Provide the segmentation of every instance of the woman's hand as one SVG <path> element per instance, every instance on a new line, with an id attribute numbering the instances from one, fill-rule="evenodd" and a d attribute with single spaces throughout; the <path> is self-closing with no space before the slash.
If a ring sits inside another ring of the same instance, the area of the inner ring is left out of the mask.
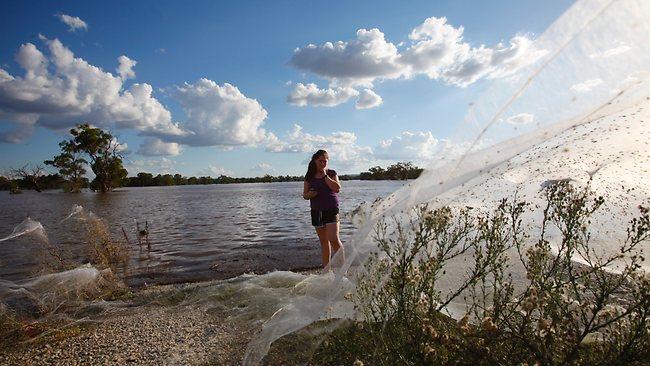
<path id="1" fill-rule="evenodd" d="M 317 196 L 318 193 L 317 192 L 315 189 L 310 189 L 307 193 L 303 194 L 303 198 L 308 199 L 306 200 L 311 199 Z"/>
<path id="2" fill-rule="evenodd" d="M 334 175 L 334 178 L 332 178 L 328 175 L 326 174 L 324 178 L 325 178 L 325 182 L 331 190 L 337 193 L 341 192 L 340 191 L 341 185 L 339 179 L 337 175 Z"/>
<path id="3" fill-rule="evenodd" d="M 304 183 L 303 194 L 304 195 L 302 195 L 305 200 L 308 200 L 313 198 L 317 196 L 317 191 L 314 189 L 309 187 L 309 183 L 305 181 Z"/>

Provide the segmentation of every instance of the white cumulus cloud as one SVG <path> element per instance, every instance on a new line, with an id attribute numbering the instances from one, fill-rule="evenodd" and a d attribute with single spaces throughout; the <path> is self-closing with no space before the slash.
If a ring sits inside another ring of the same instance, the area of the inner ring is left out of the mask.
<path id="1" fill-rule="evenodd" d="M 293 129 L 286 134 L 284 141 L 274 136 L 274 139 L 268 143 L 266 150 L 270 152 L 299 153 L 304 153 L 311 154 L 320 149 L 328 151 L 331 161 L 337 165 L 347 167 L 357 166 L 358 165 L 363 166 L 369 159 L 373 153 L 370 147 L 359 146 L 356 141 L 358 136 L 351 132 L 334 132 L 328 135 L 322 135 L 312 134 L 304 132 L 302 126 L 294 124 Z"/>
<path id="2" fill-rule="evenodd" d="M 510 75 L 535 62 L 547 52 L 536 48 L 533 41 L 527 35 L 516 35 L 506 43 L 498 43 L 493 48 L 482 45 L 473 46 L 463 40 L 463 27 L 455 27 L 447 23 L 447 18 L 430 17 L 413 29 L 409 36 L 410 44 L 403 50 L 385 39 L 385 35 L 378 29 L 361 29 L 357 31 L 356 39 L 348 41 L 327 42 L 319 46 L 311 44 L 295 50 L 290 61 L 291 65 L 301 70 L 307 71 L 328 79 L 332 85 L 361 85 L 370 86 L 376 80 L 407 78 L 422 74 L 437 80 L 463 87 L 471 84 L 482 78 L 496 78 Z"/>
<path id="3" fill-rule="evenodd" d="M 439 152 L 441 147 L 439 140 L 434 137 L 430 131 L 423 131 L 413 132 L 405 131 L 393 138 L 380 141 L 378 146 L 374 150 L 374 156 L 379 159 L 390 160 L 425 160 L 433 158 L 435 154 Z"/>
<path id="4" fill-rule="evenodd" d="M 149 137 L 144 140 L 140 146 L 137 152 L 138 154 L 148 156 L 174 156 L 179 155 L 181 151 L 181 147 L 178 143 L 170 142 L 172 143 L 164 142 L 157 138 L 153 138 Z"/>
<path id="5" fill-rule="evenodd" d="M 236 86 L 226 83 L 221 86 L 211 80 L 203 78 L 193 84 L 187 83 L 176 88 L 172 96 L 179 101 L 186 114 L 187 119 L 183 124 L 183 128 L 189 130 L 192 134 L 173 140 L 192 146 L 224 146 L 255 145 L 267 140 L 268 136 L 262 126 L 267 116 L 267 112 L 257 100 L 249 98 L 242 93 Z"/>
<path id="6" fill-rule="evenodd" d="M 65 24 L 69 27 L 68 31 L 74 32 L 81 29 L 87 31 L 88 27 L 87 23 L 78 17 L 59 13 L 54 15 L 62 21 Z"/>
<path id="7" fill-rule="evenodd" d="M 411 69 L 404 72 L 416 74 L 421 73 L 427 74 L 431 78 L 438 78 L 443 70 L 452 66 L 457 58 L 469 51 L 469 45 L 461 42 L 462 40 L 463 27 L 455 28 L 448 23 L 446 18 L 438 18 L 432 17 L 426 19 L 422 24 L 413 29 L 409 36 L 413 44 L 402 54 L 402 64 Z"/>
<path id="8" fill-rule="evenodd" d="M 205 176 L 218 177 L 222 175 L 229 176 L 233 176 L 234 174 L 233 172 L 227 169 L 213 165 L 209 164 L 208 167 L 204 169 L 197 172 L 197 175 L 201 176 Z"/>
<path id="9" fill-rule="evenodd" d="M 377 78 L 393 78 L 398 77 L 403 73 L 403 68 L 398 62 L 399 56 L 397 48 L 394 44 L 386 41 L 383 33 L 375 28 L 370 30 L 360 29 L 356 33 L 357 39 L 349 41 L 327 42 L 320 46 L 310 44 L 302 48 L 296 48 L 289 64 L 299 69 L 308 71 L 345 85 L 367 85 Z"/>
<path id="10" fill-rule="evenodd" d="M 29 132 L 38 126 L 59 130 L 69 128 L 78 123 L 87 122 L 102 128 L 109 128 L 115 126 L 122 128 L 132 128 L 145 135 L 158 136 L 180 136 L 188 133 L 172 121 L 171 114 L 152 94 L 152 87 L 148 84 L 132 84 L 129 89 L 124 90 L 123 79 L 88 63 L 82 59 L 77 57 L 57 39 L 49 40 L 43 38 L 50 55 L 43 54 L 33 43 L 23 43 L 15 57 L 17 62 L 24 71 L 24 76 L 12 75 L 1 69 L 0 86 L 0 118 L 13 122 L 16 129 L 8 134 L 21 137 L 13 140 L 6 134 L 0 137 L 2 141 L 18 142 L 29 136 Z M 119 65 L 125 65 L 125 61 L 121 60 Z"/>
<path id="11" fill-rule="evenodd" d="M 261 162 L 263 163 L 256 164 L 253 168 L 250 169 L 253 171 L 270 171 L 274 170 L 272 166 L 270 164 Z"/>
<path id="12" fill-rule="evenodd" d="M 135 83 L 126 88 L 125 81 L 136 76 L 134 69 L 137 62 L 124 55 L 119 57 L 115 75 L 105 71 L 76 56 L 57 39 L 51 40 L 40 36 L 47 48 L 47 53 L 43 53 L 32 42 L 22 45 L 16 55 L 16 61 L 24 71 L 24 75 L 13 75 L 0 67 L 0 119 L 13 123 L 14 129 L 0 133 L 0 142 L 20 142 L 29 137 L 37 126 L 57 130 L 65 130 L 79 123 L 90 123 L 101 128 L 133 129 L 143 136 L 155 138 L 145 140 L 139 151 L 147 155 L 177 155 L 180 151 L 180 144 L 195 146 L 216 146 L 222 149 L 229 149 L 238 146 L 253 146 L 270 141 L 274 136 L 266 132 L 262 126 L 267 116 L 267 112 L 258 101 L 243 94 L 236 86 L 226 83 L 220 85 L 209 79 L 203 79 L 171 88 L 167 95 L 178 100 L 185 113 L 185 121 L 173 122 L 171 113 L 153 94 L 153 87 L 146 83 Z"/>
<path id="13" fill-rule="evenodd" d="M 28 138 L 33 134 L 34 130 L 33 126 L 28 125 L 26 126 L 22 126 L 18 128 L 4 132 L 0 133 L 0 142 L 11 143 L 18 143 L 22 142 Z"/>
<path id="14" fill-rule="evenodd" d="M 145 172 L 155 174 L 174 174 L 178 171 L 176 167 L 178 163 L 171 159 L 164 157 L 157 159 L 145 159 L 131 160 L 127 159 L 124 167 L 129 172 L 129 176 L 134 176 L 141 172 Z"/>
<path id="15" fill-rule="evenodd" d="M 373 91 L 369 89 L 364 89 L 359 96 L 355 105 L 355 109 L 368 109 L 376 107 L 382 104 L 383 101 L 382 98 Z"/>
<path id="16" fill-rule="evenodd" d="M 359 95 L 358 91 L 349 87 L 340 87 L 324 89 L 319 89 L 317 85 L 312 83 L 307 84 L 297 83 L 292 91 L 287 97 L 287 103 L 298 106 L 305 106 L 309 105 L 314 106 L 320 106 L 331 107 L 339 105 L 346 102 L 352 98 Z"/>
<path id="17" fill-rule="evenodd" d="M 122 55 L 118 59 L 119 64 L 116 70 L 122 79 L 124 80 L 135 77 L 135 73 L 132 68 L 138 63 L 136 61 L 131 59 L 126 56 Z"/>
<path id="18" fill-rule="evenodd" d="M 111 141 L 111 146 L 115 147 L 115 151 L 119 153 L 128 154 L 129 152 L 128 144 L 123 142 L 118 141 L 118 138 L 114 137 Z"/>
<path id="19" fill-rule="evenodd" d="M 508 44 L 499 43 L 494 48 L 490 48 L 483 46 L 476 48 L 465 47 L 464 44 L 458 45 L 460 49 L 458 55 L 453 64 L 442 70 L 441 78 L 448 83 L 463 87 L 467 86 L 482 78 L 494 79 L 511 75 L 515 73 L 519 70 L 533 63 L 543 56 L 546 52 L 541 50 L 537 50 L 533 45 L 533 41 L 525 36 L 515 36 L 510 40 Z"/>

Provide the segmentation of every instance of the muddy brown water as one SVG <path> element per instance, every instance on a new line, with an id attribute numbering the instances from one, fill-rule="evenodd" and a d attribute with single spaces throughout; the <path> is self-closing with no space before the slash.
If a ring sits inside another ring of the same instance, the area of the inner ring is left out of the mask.
<path id="1" fill-rule="evenodd" d="M 105 195 L 88 192 L 70 194 L 54 191 L 39 193 L 28 191 L 15 196 L 0 191 L 0 237 L 7 237 L 17 225 L 28 216 L 42 223 L 52 244 L 62 249 L 75 261 L 81 263 L 87 258 L 82 243 L 86 239 L 83 225 L 75 218 L 60 223 L 77 204 L 103 218 L 116 238 L 123 238 L 122 227 L 131 240 L 129 274 L 129 283 L 134 286 L 228 278 L 247 272 L 261 273 L 276 270 L 297 270 L 318 267 L 320 263 L 319 243 L 309 219 L 309 203 L 301 198 L 302 182 L 273 183 L 122 188 Z M 15 281 L 26 278 L 38 273 L 42 260 L 37 254 L 39 245 L 32 236 L 27 235 L 0 243 L 0 279 Z M 405 183 L 393 181 L 344 181 L 341 193 L 341 238 L 345 242 L 355 229 L 347 214 L 363 202 L 371 202 L 378 197 L 385 197 Z M 148 221 L 150 247 L 137 245 L 136 220 L 142 225 Z"/>

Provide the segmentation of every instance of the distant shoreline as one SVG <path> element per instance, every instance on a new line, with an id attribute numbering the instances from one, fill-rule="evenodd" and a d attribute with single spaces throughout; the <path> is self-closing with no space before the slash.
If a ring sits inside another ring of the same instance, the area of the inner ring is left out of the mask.
<path id="1" fill-rule="evenodd" d="M 243 181 L 221 182 L 186 184 L 174 184 L 152 185 L 128 185 L 117 187 L 112 191 L 119 191 L 125 188 L 157 187 L 187 186 L 196 186 L 219 185 L 244 184 L 274 183 L 297 182 L 303 182 L 302 177 L 301 180 L 285 180 L 263 181 Z M 339 180 L 344 181 L 407 181 L 413 179 L 362 179 L 357 177 L 355 178 L 346 178 L 342 175 Z M 58 187 L 53 187 L 49 188 L 45 188 L 41 191 L 58 191 L 62 189 Z M 94 192 L 91 188 L 86 187 L 80 192 Z M 35 189 L 29 188 L 21 188 L 21 190 L 28 191 L 35 191 Z M 10 190 L 9 189 L 0 188 L 0 192 Z M 241 179 L 247 179 L 246 177 Z"/>
<path id="2" fill-rule="evenodd" d="M 178 173 L 174 174 L 157 174 L 140 172 L 133 176 L 126 177 L 127 173 L 124 169 L 124 177 L 111 182 L 111 188 L 130 187 L 195 185 L 224 184 L 249 183 L 304 182 L 304 176 L 279 175 L 275 176 L 268 174 L 256 177 L 230 177 L 223 174 L 215 178 L 210 176 L 190 177 L 184 176 Z M 74 184 L 74 189 L 71 188 L 71 183 L 63 176 L 59 174 L 52 174 L 44 175 L 41 170 L 37 175 L 25 175 L 17 177 L 5 177 L 0 175 L 0 191 L 6 190 L 12 193 L 18 193 L 22 190 L 33 190 L 40 191 L 53 189 L 74 190 L 89 188 L 97 189 L 101 187 L 98 183 L 85 177 Z M 344 174 L 338 176 L 341 181 L 361 180 L 366 181 L 406 180 L 418 178 L 423 170 L 409 162 L 400 162 L 384 168 L 377 166 L 372 167 L 365 171 L 358 174 Z"/>

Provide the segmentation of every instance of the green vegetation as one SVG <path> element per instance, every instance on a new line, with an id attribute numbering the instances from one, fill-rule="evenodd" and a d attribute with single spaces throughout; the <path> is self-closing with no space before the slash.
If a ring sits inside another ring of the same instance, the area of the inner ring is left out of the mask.
<path id="1" fill-rule="evenodd" d="M 47 175 L 43 174 L 43 169 L 39 166 L 34 166 L 26 165 L 20 168 L 15 168 L 10 170 L 4 175 L 0 175 L 0 190 L 7 190 L 14 194 L 21 193 L 23 189 L 32 189 L 41 192 L 42 190 L 49 189 L 58 188 L 63 181 L 63 179 L 57 174 L 53 174 Z"/>
<path id="2" fill-rule="evenodd" d="M 88 186 L 88 180 L 83 176 L 87 173 L 83 166 L 88 163 L 83 157 L 81 150 L 76 148 L 76 145 L 69 141 L 64 141 L 59 144 L 62 151 L 59 155 L 55 156 L 52 160 L 47 160 L 43 163 L 58 168 L 60 175 L 64 181 L 63 188 L 65 191 L 74 193 L 79 192 L 83 188 Z"/>
<path id="3" fill-rule="evenodd" d="M 125 179 L 124 186 L 136 187 L 147 186 L 162 186 L 185 185 L 229 184 L 236 183 L 263 183 L 276 182 L 299 181 L 303 181 L 305 177 L 299 176 L 276 176 L 266 175 L 262 177 L 236 178 L 223 175 L 213 178 L 209 176 L 195 177 L 186 177 L 179 174 L 165 174 L 163 175 L 159 174 L 155 176 L 151 173 L 141 172 L 134 177 L 129 177 Z"/>
<path id="4" fill-rule="evenodd" d="M 177 174 L 162 174 L 154 175 L 150 173 L 142 172 L 133 177 L 126 177 L 119 182 L 119 186 L 126 187 L 195 185 L 246 183 L 295 182 L 303 182 L 304 176 L 295 176 L 283 175 L 275 176 L 267 175 L 260 177 L 251 177 L 239 178 L 222 175 L 216 178 L 208 176 L 194 177 L 188 177 Z M 87 188 L 91 186 L 88 179 L 84 177 L 76 178 L 64 177 L 60 174 L 50 174 L 37 177 L 39 186 L 44 190 L 51 189 L 62 189 L 67 192 L 78 192 L 83 188 Z M 20 189 L 33 189 L 33 184 L 25 179 L 12 179 L 0 176 L 0 191 L 7 190 L 16 191 L 12 193 L 20 193 Z M 339 175 L 341 181 L 357 180 L 361 179 L 359 175 Z"/>
<path id="5" fill-rule="evenodd" d="M 45 163 L 58 167 L 61 174 L 71 180 L 71 186 L 77 186 L 81 177 L 85 172 L 82 165 L 87 162 L 82 156 L 87 156 L 95 178 L 90 185 L 93 190 L 97 190 L 103 193 L 111 191 L 114 187 L 118 187 L 127 175 L 127 171 L 122 167 L 122 158 L 118 150 L 120 145 L 110 133 L 84 124 L 70 130 L 72 139 L 59 143 L 62 153 Z"/>
<path id="6" fill-rule="evenodd" d="M 423 170 L 423 169 L 413 165 L 411 162 L 400 162 L 389 166 L 385 169 L 379 166 L 372 167 L 367 171 L 361 173 L 359 179 L 364 180 L 400 180 L 415 179 L 419 177 Z"/>
<path id="7" fill-rule="evenodd" d="M 226 184 L 239 183 L 255 183 L 288 182 L 292 181 L 301 182 L 304 180 L 304 176 L 280 176 L 265 175 L 261 177 L 249 177 L 239 178 L 222 175 L 216 178 L 208 176 L 196 177 L 186 177 L 179 174 L 159 174 L 155 176 L 151 173 L 141 172 L 134 177 L 129 177 L 125 180 L 124 185 L 133 187 L 140 186 L 161 186 L 184 185 Z M 349 180 L 395 180 L 416 179 L 424 169 L 419 168 L 408 162 L 401 162 L 390 166 L 386 169 L 377 166 L 369 169 L 371 172 L 366 172 L 356 175 L 340 175 L 339 179 L 344 181 Z"/>
<path id="8" fill-rule="evenodd" d="M 188 177 L 178 174 L 153 174 L 140 171 L 136 176 L 128 177 L 123 165 L 118 143 L 111 133 L 84 124 L 70 130 L 72 138 L 59 143 L 61 153 L 50 160 L 44 160 L 45 164 L 58 169 L 58 173 L 45 175 L 41 167 L 37 166 L 31 168 L 27 165 L 19 169 L 13 169 L 4 176 L 0 176 L 0 190 L 7 190 L 11 193 L 19 193 L 24 189 L 33 189 L 39 192 L 49 189 L 62 189 L 67 192 L 75 193 L 87 188 L 104 193 L 108 192 L 117 187 L 132 187 L 250 183 L 291 182 L 303 182 L 304 176 L 283 175 L 275 176 L 267 174 L 261 177 L 232 177 L 224 175 L 214 178 L 210 176 Z M 339 180 L 396 180 L 417 179 L 423 170 L 409 162 L 399 162 L 384 169 L 379 166 L 372 167 L 368 171 L 357 174 L 340 175 Z M 85 176 L 86 172 L 85 167 L 89 163 L 95 176 L 91 183 Z"/>
<path id="9" fill-rule="evenodd" d="M 12 170 L 11 174 L 7 176 L 0 176 L 0 190 L 9 191 L 13 194 L 21 193 L 22 190 L 33 189 L 39 191 L 50 189 L 57 189 L 61 188 L 65 181 L 59 174 L 51 174 L 47 175 L 41 174 L 24 177 L 12 174 L 16 170 Z"/>
<path id="10" fill-rule="evenodd" d="M 38 166 L 33 166 L 25 165 L 25 166 L 11 170 L 11 174 L 12 176 L 20 178 L 23 183 L 38 192 L 42 192 L 41 179 L 43 175 L 42 167 Z"/>
<path id="11" fill-rule="evenodd" d="M 604 204 L 602 197 L 594 198 L 588 189 L 577 189 L 565 182 L 546 189 L 547 201 L 539 233 L 533 245 L 523 245 L 532 238 L 523 230 L 521 216 L 528 209 L 526 203 L 504 200 L 492 213 L 482 213 L 470 207 L 460 209 L 445 207 L 430 211 L 426 206 L 418 207 L 416 218 L 404 226 L 396 221 L 394 231 L 384 222 L 378 225 L 375 238 L 380 249 L 365 265 L 366 272 L 360 277 L 356 294 L 351 295 L 365 322 L 351 322 L 330 334 L 313 356 L 311 363 L 327 365 L 591 365 L 641 365 L 650 360 L 650 279 L 639 269 L 643 259 L 639 251 L 650 239 L 650 217 L 648 208 L 640 207 L 641 215 L 631 222 L 618 254 L 603 257 L 590 247 L 590 216 Z M 459 263 L 464 258 L 464 275 L 451 291 L 442 290 L 441 283 L 449 262 Z M 444 315 L 445 309 L 454 302 L 469 304 L 464 317 L 458 321 Z M 526 273 L 527 281 L 516 284 L 509 273 L 509 265 L 515 265 Z M 619 274 L 606 269 L 613 263 L 619 261 L 627 257 Z M 551 244 L 549 234 L 552 230 L 562 235 Z M 571 259 L 577 256 L 583 257 L 585 264 L 580 264 Z"/>
<path id="12" fill-rule="evenodd" d="M 281 175 L 277 176 L 267 175 L 260 177 L 249 177 L 239 178 L 222 175 L 216 178 L 208 176 L 194 177 L 187 177 L 180 174 L 159 174 L 155 175 L 145 172 L 140 172 L 136 176 L 123 178 L 117 186 L 124 187 L 172 186 L 181 185 L 197 185 L 220 184 L 245 183 L 296 182 L 302 182 L 305 176 L 299 176 Z M 67 192 L 77 192 L 84 188 L 90 187 L 89 179 L 82 177 L 73 179 L 69 177 L 65 178 L 60 174 L 51 174 L 38 176 L 38 183 L 43 190 L 52 189 L 62 189 Z M 33 185 L 29 180 L 23 179 L 13 179 L 0 176 L 0 191 L 5 190 L 16 190 L 18 194 L 21 189 L 33 189 Z M 358 180 L 360 175 L 342 175 L 338 177 L 343 181 L 350 180 Z"/>

